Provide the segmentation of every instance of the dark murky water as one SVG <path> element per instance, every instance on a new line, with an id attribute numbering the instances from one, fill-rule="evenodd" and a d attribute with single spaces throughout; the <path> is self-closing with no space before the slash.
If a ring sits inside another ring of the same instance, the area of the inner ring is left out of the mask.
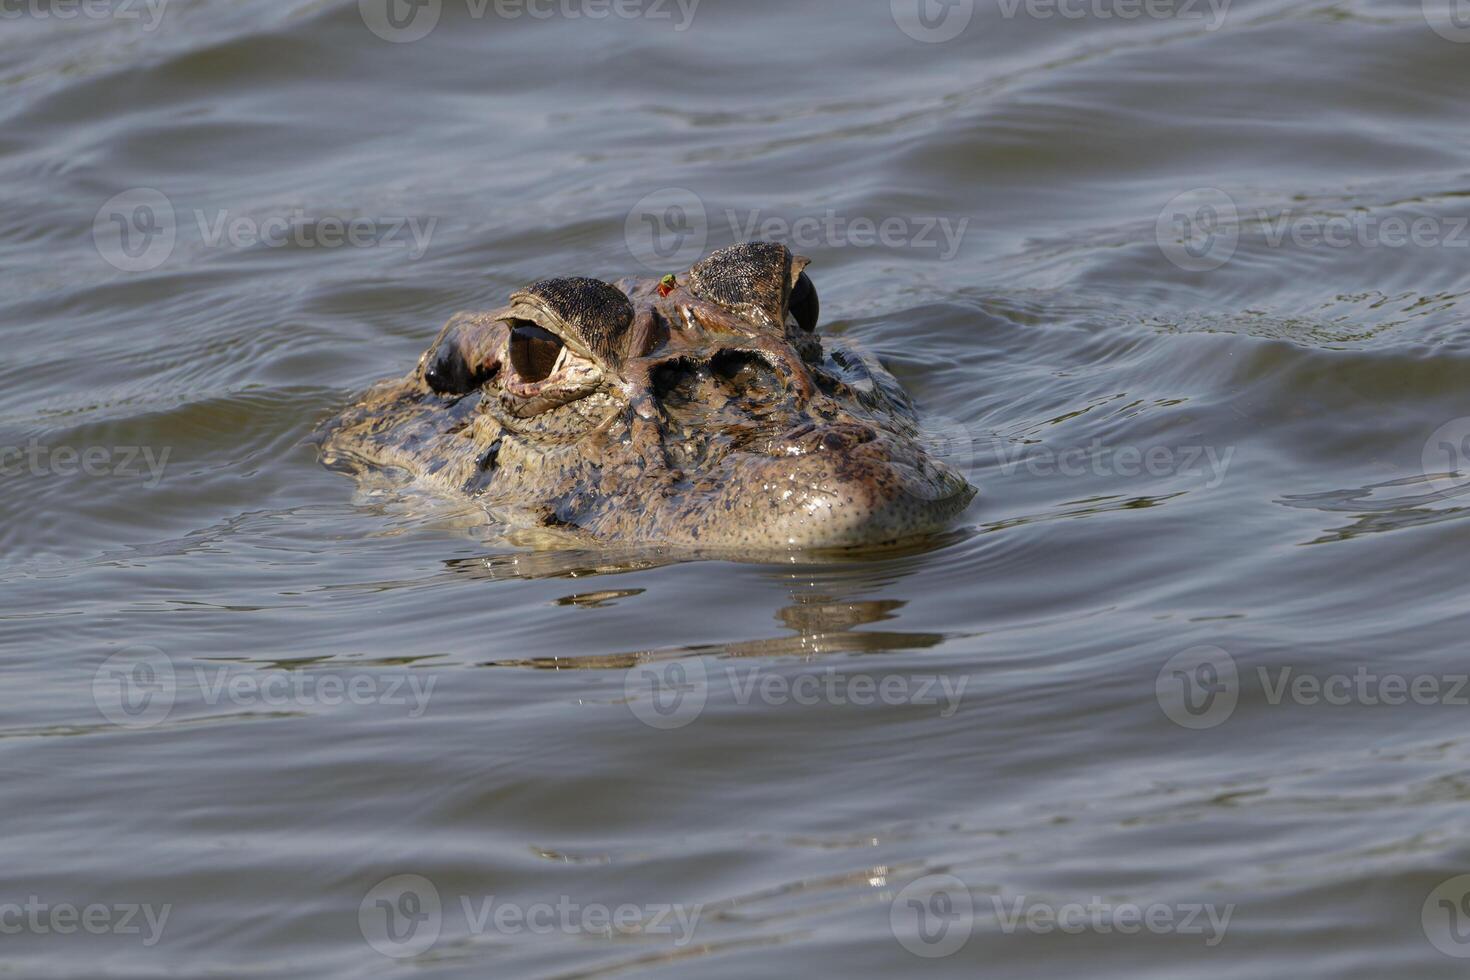
<path id="1" fill-rule="evenodd" d="M 1464 686 L 1470 435 L 1470 221 L 1470 18 L 1431 2 L 1011 0 L 945 5 L 844 0 L 401 5 L 339 0 L 184 0 L 93 5 L 0 3 L 0 409 L 2 589 L 0 973 L 17 976 L 729 976 L 1462 977 L 1470 951 L 1470 688 Z M 616 555 L 520 552 L 472 512 L 324 472 L 305 437 L 368 381 L 405 371 L 446 317 L 548 274 L 624 275 L 753 233 L 783 237 L 812 257 L 828 326 L 879 353 L 922 401 L 936 433 L 982 491 L 955 535 L 926 550 L 859 562 L 640 566 Z"/>

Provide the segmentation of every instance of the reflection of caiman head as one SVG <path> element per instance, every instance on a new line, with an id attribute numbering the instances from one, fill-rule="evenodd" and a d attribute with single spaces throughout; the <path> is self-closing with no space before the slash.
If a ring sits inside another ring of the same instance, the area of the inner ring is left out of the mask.
<path id="1" fill-rule="evenodd" d="M 328 464 L 349 468 L 392 467 L 444 489 L 470 494 L 507 521 L 579 529 L 605 541 L 738 549 L 878 545 L 937 530 L 968 503 L 975 491 L 957 472 L 925 453 L 911 404 L 894 379 L 875 362 L 816 332 L 820 304 L 803 260 L 777 244 L 750 243 L 719 250 L 680 275 L 613 285 L 586 278 L 544 280 L 514 294 L 508 306 L 488 314 L 456 314 L 408 378 L 380 385 L 329 425 L 322 450 Z"/>

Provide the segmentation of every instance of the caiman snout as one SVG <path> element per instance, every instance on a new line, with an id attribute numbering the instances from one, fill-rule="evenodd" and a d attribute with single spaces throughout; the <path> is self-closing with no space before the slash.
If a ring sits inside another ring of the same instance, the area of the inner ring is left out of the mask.
<path id="1" fill-rule="evenodd" d="M 668 499 L 668 512 L 656 503 L 647 510 L 648 520 L 659 529 L 659 536 L 697 546 L 748 549 L 765 547 L 840 548 L 883 545 L 939 531 L 969 503 L 975 491 L 956 470 L 925 455 L 917 446 L 862 425 L 815 426 L 779 444 L 790 451 L 779 455 L 734 454 L 721 464 L 722 484 L 710 494 Z"/>

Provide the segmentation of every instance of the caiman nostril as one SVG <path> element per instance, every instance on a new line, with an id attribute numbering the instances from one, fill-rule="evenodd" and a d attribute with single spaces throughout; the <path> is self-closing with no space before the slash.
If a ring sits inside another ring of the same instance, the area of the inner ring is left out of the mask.
<path id="1" fill-rule="evenodd" d="M 866 425 L 856 424 L 839 424 L 825 430 L 820 440 L 820 444 L 823 448 L 833 451 L 845 450 L 875 440 L 877 436 L 875 431 Z"/>
<path id="2" fill-rule="evenodd" d="M 875 441 L 877 433 L 866 425 L 850 423 L 838 423 L 822 425 L 805 423 L 783 435 L 781 442 L 789 453 L 798 453 L 823 451 L 832 452 L 845 452 L 865 443 Z"/>

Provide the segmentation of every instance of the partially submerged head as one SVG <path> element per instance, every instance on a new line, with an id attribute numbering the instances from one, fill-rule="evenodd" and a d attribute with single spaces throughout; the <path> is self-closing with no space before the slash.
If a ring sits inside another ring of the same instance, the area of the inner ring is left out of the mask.
<path id="1" fill-rule="evenodd" d="M 871 359 L 818 334 L 819 301 L 802 259 L 777 244 L 749 243 L 720 250 L 676 276 L 612 284 L 585 278 L 544 280 L 513 294 L 508 306 L 489 314 L 459 315 L 445 328 L 410 380 L 419 454 L 454 454 L 455 460 L 423 463 L 500 512 L 528 512 L 541 524 L 579 528 L 605 540 L 747 550 L 878 545 L 937 530 L 968 503 L 975 491 L 960 474 L 926 452 L 912 407 L 895 380 Z M 426 438 L 422 421 L 436 404 L 453 423 L 442 438 Z M 350 425 L 339 428 L 333 439 L 350 438 Z"/>

